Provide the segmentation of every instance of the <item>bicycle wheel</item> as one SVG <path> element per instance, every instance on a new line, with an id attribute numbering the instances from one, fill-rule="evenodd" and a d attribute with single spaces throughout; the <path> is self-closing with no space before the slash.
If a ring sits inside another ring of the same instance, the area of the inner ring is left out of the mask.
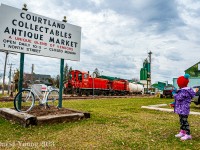
<path id="1" fill-rule="evenodd" d="M 48 93 L 47 98 L 47 102 L 46 103 L 48 107 L 53 106 L 58 107 L 59 99 L 58 101 L 59 97 L 59 92 L 56 90 L 52 90 Z"/>
<path id="2" fill-rule="evenodd" d="M 14 106 L 17 111 L 22 112 L 27 112 L 31 110 L 34 105 L 35 99 L 34 95 L 30 90 L 26 89 L 21 91 L 15 96 L 14 101 Z M 20 102 L 21 100 L 21 104 L 20 106 Z"/>

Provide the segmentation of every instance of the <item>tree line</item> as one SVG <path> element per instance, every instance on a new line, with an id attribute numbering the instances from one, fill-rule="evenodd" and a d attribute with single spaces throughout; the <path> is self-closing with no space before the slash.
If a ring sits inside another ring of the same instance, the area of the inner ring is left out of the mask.
<path id="1" fill-rule="evenodd" d="M 63 83 L 66 83 L 68 80 L 70 76 L 69 77 L 69 73 L 74 69 L 70 66 L 70 68 L 67 63 L 66 63 L 64 67 L 63 76 Z M 55 87 L 59 88 L 60 79 L 60 75 L 56 75 L 56 76 L 49 78 L 48 77 L 48 81 L 50 84 L 51 85 Z M 19 69 L 17 69 L 14 74 L 13 77 L 13 83 L 14 88 L 18 90 L 19 74 Z M 94 72 L 96 75 L 96 77 L 99 77 L 100 76 L 100 72 L 99 72 L 98 68 L 95 68 Z M 23 86 L 25 89 L 28 85 L 26 84 L 30 82 L 29 81 L 25 81 L 25 79 L 23 79 Z M 34 71 L 33 74 L 35 74 Z M 34 84 L 34 81 L 33 82 Z"/>

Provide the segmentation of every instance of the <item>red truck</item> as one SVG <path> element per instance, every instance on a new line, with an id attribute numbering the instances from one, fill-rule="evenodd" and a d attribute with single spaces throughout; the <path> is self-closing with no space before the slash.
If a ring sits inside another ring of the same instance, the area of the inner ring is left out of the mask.
<path id="1" fill-rule="evenodd" d="M 165 86 L 163 90 L 163 92 L 160 96 L 160 98 L 164 98 L 168 97 L 172 98 L 173 97 L 172 92 L 174 88 L 173 86 Z"/>

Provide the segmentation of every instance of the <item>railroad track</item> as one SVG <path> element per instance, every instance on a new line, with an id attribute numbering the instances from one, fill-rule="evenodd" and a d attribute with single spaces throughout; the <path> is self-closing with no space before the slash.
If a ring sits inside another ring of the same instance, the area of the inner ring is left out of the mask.
<path id="1" fill-rule="evenodd" d="M 101 96 L 94 95 L 96 96 L 89 95 L 91 96 L 75 96 L 67 95 L 63 95 L 63 100 L 79 100 L 94 99 L 102 99 L 117 98 L 129 98 L 144 97 L 154 97 L 154 95 L 144 94 L 142 95 L 133 95 L 117 96 L 103 96 L 99 95 Z M 0 97 L 0 102 L 6 102 L 13 101 L 14 99 L 14 97 Z"/>
<path id="2" fill-rule="evenodd" d="M 132 98 L 137 97 L 151 97 L 154 95 L 144 94 L 142 95 L 132 95 L 118 96 L 96 96 L 98 95 L 93 96 L 89 95 L 91 96 L 63 96 L 64 101 L 66 98 L 66 100 L 71 99 L 97 99 L 106 98 L 104 99 L 113 98 L 130 98 L 134 97 Z"/>

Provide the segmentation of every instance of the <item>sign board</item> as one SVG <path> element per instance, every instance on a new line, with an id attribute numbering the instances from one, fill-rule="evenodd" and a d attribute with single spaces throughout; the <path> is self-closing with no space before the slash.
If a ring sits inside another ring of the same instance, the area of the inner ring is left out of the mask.
<path id="1" fill-rule="evenodd" d="M 80 60 L 81 33 L 81 27 L 60 21 L 55 20 L 42 16 L 26 11 L 21 10 L 7 5 L 1 4 L 0 9 L 0 49 L 16 52 L 44 56 L 48 57 L 59 58 L 78 61 Z"/>
<path id="2" fill-rule="evenodd" d="M 167 84 L 163 82 L 158 82 L 158 87 L 156 87 L 160 90 L 164 90 L 164 88 Z"/>

